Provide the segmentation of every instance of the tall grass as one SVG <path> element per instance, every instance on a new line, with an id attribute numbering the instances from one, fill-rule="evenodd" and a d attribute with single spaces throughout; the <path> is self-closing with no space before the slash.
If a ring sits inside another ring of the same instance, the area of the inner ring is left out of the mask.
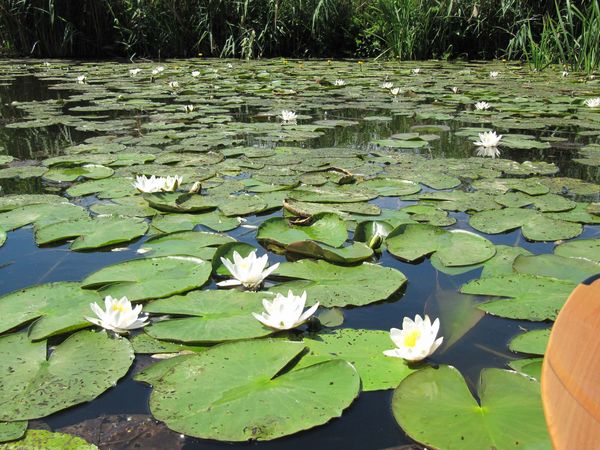
<path id="1" fill-rule="evenodd" d="M 524 59 L 539 70 L 552 63 L 563 63 L 577 70 L 593 71 L 598 69 L 600 62 L 600 0 L 241 0 L 0 0 L 0 52 L 45 57 L 106 57 L 119 56 L 136 57 L 207 56 L 253 58 L 277 56 L 313 57 L 368 56 L 407 59 L 464 57 L 473 59 L 505 56 Z"/>
<path id="2" fill-rule="evenodd" d="M 527 60 L 532 67 L 541 70 L 551 64 L 561 64 L 573 70 L 583 71 L 589 73 L 600 70 L 600 3 L 595 0 L 578 5 L 571 0 L 554 0 L 554 4 L 550 11 L 524 22 L 511 40 L 507 48 L 507 56 L 512 57 L 522 57 Z"/>

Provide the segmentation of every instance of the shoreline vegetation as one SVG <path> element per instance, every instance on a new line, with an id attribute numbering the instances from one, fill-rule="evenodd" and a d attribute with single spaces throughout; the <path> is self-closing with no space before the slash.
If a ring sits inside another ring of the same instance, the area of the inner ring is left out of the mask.
<path id="1" fill-rule="evenodd" d="M 334 58 L 453 59 L 479 59 L 506 58 L 526 60 L 531 67 L 540 70 L 552 64 L 562 64 L 567 69 L 590 73 L 600 69 L 600 0 L 421 0 L 1 0 L 0 5 L 0 55 L 48 58 L 155 58 L 203 56 L 252 59 L 265 57 Z"/>

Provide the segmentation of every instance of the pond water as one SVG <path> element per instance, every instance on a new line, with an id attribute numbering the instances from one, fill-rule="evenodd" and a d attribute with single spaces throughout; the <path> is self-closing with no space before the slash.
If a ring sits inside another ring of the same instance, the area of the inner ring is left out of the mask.
<path id="1" fill-rule="evenodd" d="M 525 331 L 550 328 L 560 305 L 510 307 L 498 306 L 498 297 L 519 297 L 481 287 L 476 296 L 460 293 L 461 286 L 480 279 L 488 256 L 477 260 L 477 253 L 512 247 L 524 249 L 518 265 L 514 253 L 493 264 L 496 277 L 524 273 L 565 284 L 565 293 L 598 266 L 600 178 L 600 108 L 587 107 L 584 100 L 600 96 L 600 82 L 578 73 L 563 75 L 558 67 L 537 74 L 516 63 L 473 63 L 273 60 L 248 62 L 198 59 L 135 63 L 16 60 L 0 60 L 0 185 L 2 189 L 0 224 L 8 233 L 0 252 L 0 295 L 49 282 L 79 282 L 100 269 L 118 263 L 152 256 L 137 251 L 152 245 L 152 237 L 164 231 L 213 231 L 215 216 L 184 225 L 174 220 L 166 229 L 157 218 L 178 216 L 168 210 L 182 201 L 144 197 L 130 187 L 134 174 L 183 175 L 182 193 L 202 180 L 202 195 L 214 203 L 204 210 L 178 211 L 203 215 L 214 210 L 218 220 L 245 219 L 216 230 L 269 254 L 270 263 L 298 260 L 276 229 L 265 239 L 257 239 L 257 226 L 285 215 L 333 211 L 346 221 L 350 243 L 357 223 L 375 220 L 388 221 L 390 228 L 434 226 L 446 230 L 465 230 L 484 237 L 487 243 L 450 244 L 445 266 L 440 247 L 416 251 L 428 256 L 407 257 L 404 248 L 414 240 L 436 238 L 419 232 L 395 250 L 392 241 L 364 260 L 402 272 L 408 282 L 391 290 L 389 295 L 363 303 L 352 282 L 343 283 L 348 297 L 339 329 L 384 330 L 401 326 L 403 317 L 426 313 L 439 318 L 446 343 L 424 362 L 425 366 L 452 365 L 459 370 L 474 395 L 482 368 L 514 368 L 539 377 L 539 359 L 530 370 L 509 363 L 541 354 L 511 352 L 508 342 Z M 381 449 L 416 444 L 397 423 L 391 408 L 393 388 L 362 392 L 340 417 L 313 428 L 267 442 L 230 443 L 184 436 L 147 420 L 152 387 L 133 380 L 134 375 L 157 361 L 140 351 L 126 376 L 96 399 L 32 420 L 28 426 L 79 435 L 103 448 L 163 448 L 208 449 L 257 447 L 263 449 Z M 124 239 L 120 227 L 116 243 L 98 246 L 78 252 L 71 247 L 77 235 L 99 233 L 57 229 L 56 223 L 83 219 L 49 207 L 57 198 L 33 194 L 62 196 L 85 214 L 126 216 L 147 230 Z M 498 158 L 479 157 L 474 143 L 480 132 L 493 130 L 503 135 Z M 3 332 L 26 330 L 35 314 L 10 325 L 0 322 Z M 559 244 L 585 239 L 589 241 L 571 250 L 553 253 Z M 298 113 L 297 121 L 283 125 L 278 116 L 284 109 Z M 59 346 L 70 333 L 56 332 L 49 338 L 48 345 Z M 470 265 L 449 263 L 456 255 L 472 258 Z M 213 275 L 201 288 L 214 291 L 219 277 Z M 524 253 L 552 255 L 554 259 L 536 260 Z M 490 102 L 489 110 L 475 110 L 477 101 Z M 405 180 L 410 189 L 403 193 L 396 180 Z M 367 291 L 384 279 L 366 280 Z M 6 300 L 0 299 L 0 311 L 10 311 Z M 499 213 L 512 207 L 510 221 Z M 485 304 L 491 306 L 487 314 L 477 307 Z M 53 237 L 39 244 L 43 232 Z M 266 288 L 283 280 L 275 276 Z"/>

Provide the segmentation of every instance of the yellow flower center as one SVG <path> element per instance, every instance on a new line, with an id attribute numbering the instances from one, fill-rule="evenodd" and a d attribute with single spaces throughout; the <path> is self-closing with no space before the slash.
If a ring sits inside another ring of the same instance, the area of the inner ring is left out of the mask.
<path id="1" fill-rule="evenodd" d="M 421 331 L 417 329 L 414 329 L 404 336 L 404 345 L 411 348 L 415 346 L 417 341 L 421 335 Z"/>
<path id="2" fill-rule="evenodd" d="M 124 312 L 125 310 L 125 309 L 122 305 L 114 304 L 112 305 L 112 309 L 113 311 Z"/>

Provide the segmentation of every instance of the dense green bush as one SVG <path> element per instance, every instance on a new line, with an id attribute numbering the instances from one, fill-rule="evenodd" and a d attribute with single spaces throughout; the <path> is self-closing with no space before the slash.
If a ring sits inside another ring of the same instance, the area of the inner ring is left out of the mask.
<path id="1" fill-rule="evenodd" d="M 577 69 L 591 71 L 599 68 L 600 24 L 599 0 L 454 0 L 0 0 L 0 47 L 4 53 L 45 57 L 106 57 L 119 56 L 136 57 L 207 56 L 251 58 L 281 56 L 304 57 L 384 57 L 406 59 L 463 57 L 474 59 L 506 56 L 526 59 L 537 69 L 552 63 L 562 63 Z"/>

